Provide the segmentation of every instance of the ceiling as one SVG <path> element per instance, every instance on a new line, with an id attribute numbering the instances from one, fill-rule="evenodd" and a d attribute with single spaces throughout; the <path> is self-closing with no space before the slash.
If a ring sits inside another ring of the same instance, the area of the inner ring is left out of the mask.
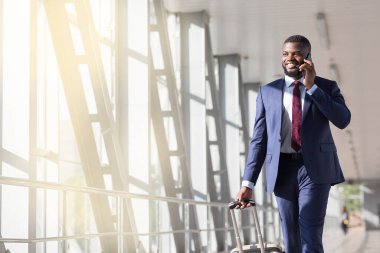
<path id="1" fill-rule="evenodd" d="M 241 63 L 243 82 L 256 82 L 264 84 L 282 75 L 282 71 L 280 59 L 282 42 L 290 35 L 297 34 L 305 35 L 310 41 L 312 45 L 312 57 L 316 67 L 317 75 L 337 80 L 352 114 L 351 124 L 344 130 L 333 129 L 335 140 L 338 147 L 338 153 L 346 179 L 358 181 L 380 181 L 380 83 L 375 80 L 380 74 L 378 62 L 380 58 L 380 0 L 307 0 L 290 0 L 286 1 L 266 0 L 164 0 L 166 8 L 171 12 L 195 12 L 204 10 L 209 14 L 213 52 L 218 55 L 238 53 L 242 57 Z M 324 13 L 328 31 L 329 48 L 324 44 L 317 20 L 317 13 Z M 331 72 L 331 66 L 336 66 L 337 72 Z"/>

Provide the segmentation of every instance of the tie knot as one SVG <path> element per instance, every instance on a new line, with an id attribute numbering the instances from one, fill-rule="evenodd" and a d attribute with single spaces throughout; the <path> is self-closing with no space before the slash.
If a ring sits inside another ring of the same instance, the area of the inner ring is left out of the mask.
<path id="1" fill-rule="evenodd" d="M 297 88 L 300 86 L 301 82 L 297 80 L 293 82 L 294 86 Z"/>

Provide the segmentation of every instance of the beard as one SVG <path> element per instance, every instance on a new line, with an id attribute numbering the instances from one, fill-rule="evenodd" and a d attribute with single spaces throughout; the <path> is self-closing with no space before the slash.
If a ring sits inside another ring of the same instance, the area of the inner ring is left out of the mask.
<path id="1" fill-rule="evenodd" d="M 285 66 L 282 66 L 285 74 L 286 75 L 290 77 L 296 78 L 301 77 L 303 73 L 297 68 L 293 70 L 290 72 L 287 70 Z"/>

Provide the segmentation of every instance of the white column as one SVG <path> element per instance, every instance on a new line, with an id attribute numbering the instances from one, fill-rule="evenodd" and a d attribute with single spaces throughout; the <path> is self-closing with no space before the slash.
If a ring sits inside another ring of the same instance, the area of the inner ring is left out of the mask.
<path id="1" fill-rule="evenodd" d="M 239 72 L 238 67 L 240 60 L 240 56 L 236 54 L 229 55 L 224 55 L 218 56 L 219 88 L 220 94 L 221 112 L 223 119 L 223 124 L 225 136 L 225 144 L 226 156 L 229 179 L 230 180 L 231 198 L 233 198 L 240 188 L 241 179 L 240 151 L 240 136 L 239 138 L 241 123 L 241 116 L 239 104 Z"/>
<path id="2" fill-rule="evenodd" d="M 130 0 L 119 2 L 120 23 L 119 34 L 119 66 L 118 101 L 119 109 L 118 114 L 120 138 L 126 158 L 128 174 L 129 192 L 135 193 L 146 194 L 150 194 L 149 183 L 149 175 L 150 155 L 149 151 L 150 143 L 150 95 L 148 61 L 148 44 L 149 32 L 148 27 L 149 7 L 148 0 Z M 149 233 L 149 201 L 135 199 L 131 201 L 133 210 L 135 224 L 138 233 Z M 149 250 L 149 237 L 142 236 L 138 238 L 145 250 Z"/>
<path id="3" fill-rule="evenodd" d="M 205 62 L 205 26 L 208 22 L 208 18 L 206 12 L 196 12 L 194 13 L 180 13 L 180 19 L 181 41 L 181 82 L 183 117 L 189 163 L 190 170 L 195 199 L 207 200 L 207 179 L 206 134 L 206 101 Z M 206 228 L 207 222 L 207 208 L 197 207 L 198 221 L 200 228 Z M 201 242 L 205 242 L 204 235 Z"/>

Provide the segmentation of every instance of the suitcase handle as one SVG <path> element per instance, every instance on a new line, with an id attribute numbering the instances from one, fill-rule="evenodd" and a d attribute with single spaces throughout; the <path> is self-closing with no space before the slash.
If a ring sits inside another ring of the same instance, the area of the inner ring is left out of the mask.
<path id="1" fill-rule="evenodd" d="M 234 210 L 237 206 L 241 206 L 243 204 L 239 201 L 233 201 L 228 204 L 228 206 L 230 210 L 232 220 L 235 233 L 236 239 L 238 245 L 239 253 L 243 253 L 243 249 L 241 241 L 235 215 Z M 245 199 L 244 202 L 249 203 L 250 203 L 253 208 L 252 210 L 253 212 L 253 216 L 257 235 L 260 246 L 261 253 L 265 253 L 265 250 L 262 236 L 260 226 L 257 215 L 256 206 L 255 201 L 249 199 Z"/>
<path id="2" fill-rule="evenodd" d="M 228 204 L 229 209 L 235 209 L 238 205 L 239 207 L 243 204 L 240 201 L 236 200 L 237 201 L 233 201 Z M 247 203 L 251 204 L 251 206 L 255 206 L 255 204 L 256 206 L 255 201 L 249 199 L 245 199 L 244 202 Z"/>

